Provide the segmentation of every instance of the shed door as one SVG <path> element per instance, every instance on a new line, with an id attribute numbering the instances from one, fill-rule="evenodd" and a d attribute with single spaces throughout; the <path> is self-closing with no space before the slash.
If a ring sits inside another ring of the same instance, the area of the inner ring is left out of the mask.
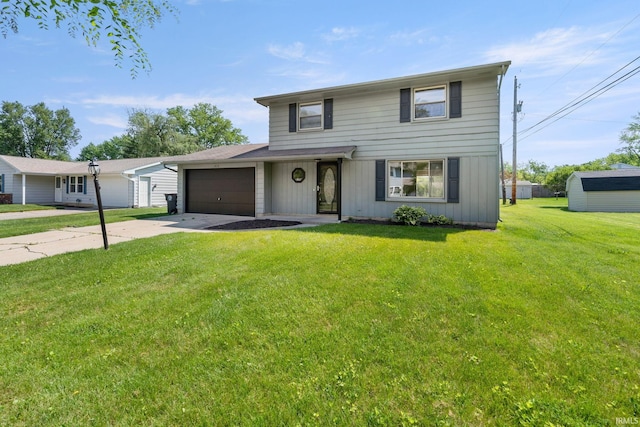
<path id="1" fill-rule="evenodd" d="M 193 213 L 224 214 L 230 215 L 255 216 L 255 168 L 231 168 L 229 169 L 191 169 L 186 171 L 186 212 Z"/>

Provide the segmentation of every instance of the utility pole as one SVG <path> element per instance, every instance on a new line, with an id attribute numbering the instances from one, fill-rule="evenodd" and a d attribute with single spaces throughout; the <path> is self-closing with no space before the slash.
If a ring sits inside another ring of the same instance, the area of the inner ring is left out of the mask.
<path id="1" fill-rule="evenodd" d="M 522 101 L 518 102 L 517 97 L 517 90 L 519 86 L 517 82 L 517 75 L 514 78 L 514 90 L 513 113 L 513 152 L 512 175 L 512 186 L 511 205 L 516 204 L 517 180 L 517 114 L 521 112 L 522 106 Z"/>

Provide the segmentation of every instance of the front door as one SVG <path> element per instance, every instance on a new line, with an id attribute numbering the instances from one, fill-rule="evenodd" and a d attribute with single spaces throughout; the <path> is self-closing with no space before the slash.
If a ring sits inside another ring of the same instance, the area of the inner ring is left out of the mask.
<path id="1" fill-rule="evenodd" d="M 55 183 L 54 202 L 57 203 L 61 203 L 62 201 L 63 194 L 62 187 L 62 177 L 56 175 L 55 179 Z"/>
<path id="2" fill-rule="evenodd" d="M 339 185 L 338 166 L 337 162 L 324 162 L 318 163 L 317 180 L 317 213 L 322 214 L 334 214 L 338 213 L 339 203 Z"/>

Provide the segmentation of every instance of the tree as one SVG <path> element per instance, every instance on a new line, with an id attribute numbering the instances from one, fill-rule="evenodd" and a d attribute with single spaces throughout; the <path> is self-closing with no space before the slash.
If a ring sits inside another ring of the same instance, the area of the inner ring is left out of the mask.
<path id="1" fill-rule="evenodd" d="M 4 101 L 0 113 L 0 153 L 22 157 L 67 160 L 70 158 L 68 150 L 77 144 L 80 138 L 80 132 L 75 126 L 75 122 L 68 109 L 64 108 L 54 111 L 50 110 L 43 102 L 25 108 L 20 102 L 8 102 Z"/>
<path id="2" fill-rule="evenodd" d="M 519 167 L 519 177 L 522 177 L 524 180 L 540 184 L 544 182 L 546 177 L 549 172 L 549 167 L 543 162 L 538 162 L 534 160 L 529 160 L 526 164 Z"/>
<path id="3" fill-rule="evenodd" d="M 636 114 L 633 118 L 635 121 L 629 124 L 627 128 L 620 134 L 620 142 L 625 146 L 617 151 L 627 154 L 637 162 L 636 164 L 640 164 L 640 113 Z"/>
<path id="4" fill-rule="evenodd" d="M 111 160 L 124 158 L 125 147 L 131 144 L 127 135 L 123 136 L 116 136 L 109 140 L 97 145 L 91 143 L 82 149 L 76 160 L 81 161 L 94 159 Z"/>
<path id="5" fill-rule="evenodd" d="M 82 150 L 78 160 L 85 160 L 91 158 L 105 159 L 141 157 L 150 157 L 185 154 L 222 145 L 230 145 L 248 143 L 248 138 L 242 134 L 240 129 L 234 127 L 231 121 L 223 117 L 221 110 L 211 104 L 201 103 L 190 109 L 179 106 L 167 109 L 167 115 L 143 110 L 131 110 L 129 114 L 127 134 L 121 137 L 115 137 L 110 140 L 98 145 L 90 144 Z"/>
<path id="6" fill-rule="evenodd" d="M 211 104 L 205 103 L 199 103 L 189 110 L 181 106 L 167 109 L 167 114 L 175 119 L 178 128 L 178 132 L 186 136 L 191 136 L 197 145 L 203 149 L 211 148 L 222 145 L 228 145 L 243 144 L 248 142 L 247 137 L 242 134 L 240 129 L 234 128 L 232 122 L 222 116 L 223 111 Z"/>
<path id="7" fill-rule="evenodd" d="M 554 167 L 552 171 L 547 174 L 545 181 L 545 187 L 555 192 L 564 192 L 566 188 L 566 182 L 569 176 L 576 170 L 580 170 L 580 166 L 574 165 L 561 165 L 563 166 Z"/>
<path id="8" fill-rule="evenodd" d="M 13 1 L 3 0 L 0 10 L 0 31 L 6 39 L 8 32 L 19 33 L 19 22 L 23 19 L 32 19 L 38 22 L 39 27 L 46 30 L 52 22 L 57 28 L 66 23 L 68 33 L 74 37 L 79 33 L 84 37 L 88 45 L 95 46 L 100 39 L 106 37 L 110 43 L 117 65 L 121 65 L 125 57 L 130 57 L 133 62 L 132 75 L 136 75 L 136 69 L 150 71 L 150 64 L 146 54 L 140 43 L 140 29 L 147 27 L 152 28 L 158 23 L 165 12 L 176 15 L 176 10 L 165 0 L 44 0 L 17 0 Z"/>
<path id="9" fill-rule="evenodd" d="M 166 156 L 185 154 L 199 150 L 197 146 L 189 136 L 184 135 L 177 131 L 178 127 L 176 120 L 172 117 L 146 111 L 142 110 L 132 110 L 129 114 L 129 126 L 127 132 L 127 143 L 124 149 L 124 158 L 136 158 Z"/>

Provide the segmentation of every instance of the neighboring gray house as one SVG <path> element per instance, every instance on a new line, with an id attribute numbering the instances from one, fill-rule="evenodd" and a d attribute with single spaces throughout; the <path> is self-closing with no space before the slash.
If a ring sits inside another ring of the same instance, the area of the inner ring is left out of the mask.
<path id="1" fill-rule="evenodd" d="M 0 155 L 0 193 L 11 194 L 13 204 L 52 204 L 86 206 L 97 206 L 93 178 L 88 172 L 88 162 L 71 162 L 28 158 Z M 143 158 L 138 159 L 104 160 L 98 161 L 101 171 L 99 178 L 103 207 L 141 207 L 166 205 L 164 193 L 177 193 L 177 172 L 166 168 L 162 162 L 163 158 Z"/>
<path id="2" fill-rule="evenodd" d="M 261 216 L 270 214 L 293 215 L 334 215 L 338 218 L 390 218 L 395 209 L 403 204 L 424 207 L 429 213 L 448 216 L 457 223 L 495 228 L 499 215 L 498 191 L 499 143 L 499 87 L 510 62 L 497 63 L 385 80 L 256 98 L 259 104 L 269 108 L 269 144 L 222 147 L 172 159 L 178 164 L 178 208 L 180 212 L 216 213 Z"/>
<path id="3" fill-rule="evenodd" d="M 574 211 L 609 212 L 640 212 L 640 169 L 626 168 L 616 170 L 583 172 L 574 172 L 568 177 L 566 186 L 569 210 Z"/>

